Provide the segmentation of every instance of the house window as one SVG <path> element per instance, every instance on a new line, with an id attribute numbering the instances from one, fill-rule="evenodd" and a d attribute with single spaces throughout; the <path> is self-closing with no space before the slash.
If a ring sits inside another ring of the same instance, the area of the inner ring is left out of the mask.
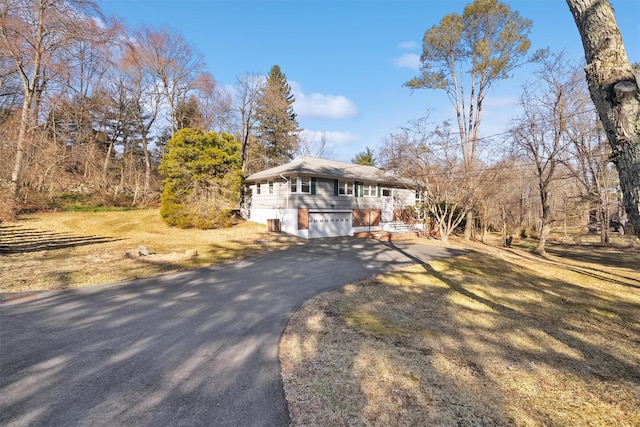
<path id="1" fill-rule="evenodd" d="M 376 191 L 377 188 L 375 184 L 366 183 L 364 184 L 363 185 L 363 196 L 366 197 L 375 197 L 377 196 Z"/>
<path id="2" fill-rule="evenodd" d="M 295 193 L 299 190 L 297 188 L 298 184 L 298 180 L 297 177 L 291 177 L 289 181 L 290 183 L 290 191 L 291 193 Z"/>
<path id="3" fill-rule="evenodd" d="M 268 184 L 268 188 L 269 194 L 273 194 L 274 192 L 274 181 L 269 181 Z"/>
<path id="4" fill-rule="evenodd" d="M 382 196 L 385 197 L 391 197 L 391 189 L 389 188 L 382 188 Z"/>
<path id="5" fill-rule="evenodd" d="M 353 182 L 351 182 L 339 181 L 338 188 L 338 194 L 341 195 L 349 196 L 353 196 L 354 192 Z"/>
<path id="6" fill-rule="evenodd" d="M 256 194 L 259 195 L 260 195 L 262 190 L 262 186 L 267 184 L 267 181 L 261 181 L 256 184 Z"/>
<path id="7" fill-rule="evenodd" d="M 304 193 L 310 193 L 311 189 L 310 180 L 310 178 L 300 178 L 301 184 L 301 192 Z"/>

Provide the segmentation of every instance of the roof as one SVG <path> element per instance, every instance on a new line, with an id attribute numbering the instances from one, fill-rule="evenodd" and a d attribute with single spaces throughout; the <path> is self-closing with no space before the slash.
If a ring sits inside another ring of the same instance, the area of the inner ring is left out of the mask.
<path id="1" fill-rule="evenodd" d="M 247 177 L 245 181 L 253 181 L 286 176 L 300 175 L 311 176 L 319 178 L 329 178 L 334 179 L 339 178 L 390 183 L 397 183 L 398 179 L 391 174 L 372 166 L 367 166 L 350 163 L 307 156 L 299 156 L 287 164 L 264 170 L 253 174 Z"/>

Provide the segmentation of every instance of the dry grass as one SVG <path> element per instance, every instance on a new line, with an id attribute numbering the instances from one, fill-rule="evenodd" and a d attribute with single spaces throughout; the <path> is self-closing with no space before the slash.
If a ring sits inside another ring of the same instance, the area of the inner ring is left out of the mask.
<path id="1" fill-rule="evenodd" d="M 239 258 L 300 243 L 298 239 L 268 233 L 263 225 L 252 223 L 242 223 L 226 230 L 182 230 L 166 226 L 161 220 L 157 209 L 120 212 L 63 212 L 22 216 L 18 221 L 0 223 L 0 299 L 19 293 L 44 290 L 55 290 L 95 284 L 115 282 L 195 268 Z M 138 255 L 139 245 L 145 246 L 152 254 L 144 257 Z"/>
<path id="2" fill-rule="evenodd" d="M 478 426 L 640 426 L 640 252 L 632 247 L 625 249 L 550 245 L 548 258 L 541 258 L 522 248 L 507 249 L 476 245 L 473 254 L 411 267 L 324 294 L 308 302 L 291 318 L 281 342 L 280 354 L 283 378 L 293 426 Z"/>

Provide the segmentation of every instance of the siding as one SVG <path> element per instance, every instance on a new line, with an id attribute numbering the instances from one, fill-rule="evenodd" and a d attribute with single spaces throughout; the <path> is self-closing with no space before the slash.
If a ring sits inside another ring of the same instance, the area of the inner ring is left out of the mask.
<path id="1" fill-rule="evenodd" d="M 250 209 L 292 209 L 303 208 L 311 210 L 378 210 L 382 208 L 383 198 L 374 196 L 361 197 L 351 196 L 334 196 L 335 191 L 334 180 L 318 178 L 315 182 L 315 188 L 316 194 L 302 193 L 294 193 L 288 194 L 288 184 L 283 182 L 274 182 L 274 194 L 268 194 L 268 186 L 263 184 L 261 194 L 256 194 L 256 183 L 249 186 L 252 192 Z M 393 192 L 393 209 L 401 209 L 415 204 L 415 193 L 411 190 L 396 188 Z"/>

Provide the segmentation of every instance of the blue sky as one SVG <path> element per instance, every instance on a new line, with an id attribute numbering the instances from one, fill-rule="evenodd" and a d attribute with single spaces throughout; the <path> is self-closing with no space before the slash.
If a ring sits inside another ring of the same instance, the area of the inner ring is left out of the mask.
<path id="1" fill-rule="evenodd" d="M 469 1 L 447 0 L 98 0 L 106 15 L 116 16 L 134 29 L 142 25 L 154 27 L 166 26 L 181 33 L 192 46 L 203 55 L 208 68 L 220 85 L 234 86 L 238 76 L 247 73 L 267 74 L 272 65 L 278 64 L 287 77 L 296 98 L 294 105 L 300 126 L 313 138 L 324 134 L 335 160 L 349 161 L 366 147 L 377 149 L 383 138 L 414 119 L 430 114 L 431 119 L 438 122 L 451 117 L 452 107 L 443 92 L 427 90 L 411 91 L 401 85 L 416 75 L 423 33 L 448 13 L 460 13 Z M 533 22 L 531 51 L 548 46 L 554 52 L 564 50 L 568 58 L 582 60 L 584 56 L 579 35 L 565 0 L 502 0 Z M 482 135 L 495 135 L 505 130 L 516 110 L 515 106 L 522 84 L 532 79 L 532 66 L 516 70 L 513 78 L 495 85 L 484 103 Z M 629 58 L 633 62 L 640 62 L 640 0 L 611 0 Z"/>

